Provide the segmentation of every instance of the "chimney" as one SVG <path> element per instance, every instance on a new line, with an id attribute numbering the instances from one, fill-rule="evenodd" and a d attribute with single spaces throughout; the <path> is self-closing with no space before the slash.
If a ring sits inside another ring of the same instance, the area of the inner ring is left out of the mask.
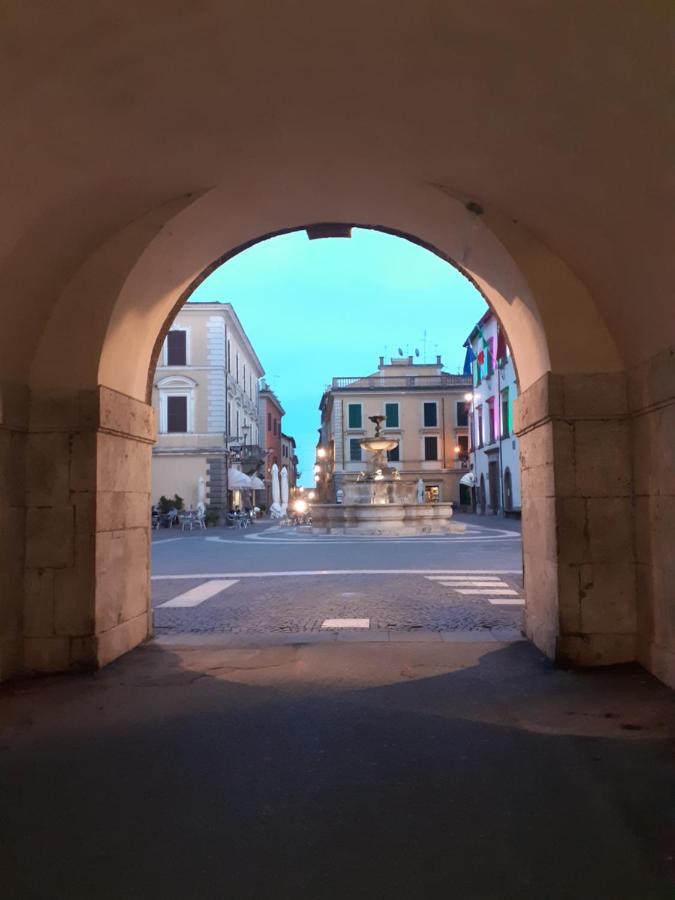
<path id="1" fill-rule="evenodd" d="M 408 363 L 409 365 L 413 365 L 413 356 L 411 355 L 409 356 L 408 357 Z"/>
<path id="2" fill-rule="evenodd" d="M 436 358 L 436 364 L 440 367 L 442 367 L 442 362 L 441 355 L 437 355 Z"/>
<path id="3" fill-rule="evenodd" d="M 380 356 L 379 359 L 379 368 L 385 367 L 384 366 L 384 356 Z"/>

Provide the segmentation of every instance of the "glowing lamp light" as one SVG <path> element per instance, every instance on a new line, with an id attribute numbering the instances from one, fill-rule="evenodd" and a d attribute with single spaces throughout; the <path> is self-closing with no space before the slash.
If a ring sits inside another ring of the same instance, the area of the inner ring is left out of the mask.
<path id="1" fill-rule="evenodd" d="M 461 447 L 457 445 L 457 446 L 454 447 L 454 450 L 455 454 L 459 454 L 461 451 Z"/>
<path id="2" fill-rule="evenodd" d="M 321 469 L 321 466 L 317 464 L 314 467 L 314 473 L 316 474 L 320 473 Z"/>
<path id="3" fill-rule="evenodd" d="M 317 482 L 319 482 L 320 478 L 319 474 L 315 475 L 314 480 Z"/>
<path id="4" fill-rule="evenodd" d="M 308 496 L 310 500 L 314 500 L 316 495 L 316 492 L 314 491 L 310 491 L 308 495 Z"/>
<path id="5" fill-rule="evenodd" d="M 300 514 L 304 514 L 307 510 L 308 503 L 303 499 L 299 499 L 295 501 L 293 507 L 294 511 Z"/>
<path id="6" fill-rule="evenodd" d="M 474 395 L 471 393 L 466 393 L 464 396 L 465 401 L 467 402 L 471 402 L 473 399 Z"/>
<path id="7" fill-rule="evenodd" d="M 325 448 L 321 447 L 319 447 L 317 451 L 317 458 L 320 459 L 324 459 L 326 456 L 326 452 Z"/>

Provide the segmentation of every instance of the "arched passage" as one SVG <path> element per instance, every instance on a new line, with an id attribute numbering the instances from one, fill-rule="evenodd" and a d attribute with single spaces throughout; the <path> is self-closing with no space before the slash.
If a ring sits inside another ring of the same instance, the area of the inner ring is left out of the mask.
<path id="1" fill-rule="evenodd" d="M 602 664 L 636 657 L 635 591 L 631 586 L 632 537 L 622 532 L 598 560 L 578 543 L 588 531 L 588 503 L 611 443 L 621 478 L 604 478 L 592 530 L 600 535 L 615 510 L 630 502 L 630 467 L 621 364 L 616 347 L 585 287 L 566 266 L 523 229 L 501 214 L 485 212 L 437 187 L 389 177 L 319 180 L 288 172 L 256 177 L 255 197 L 245 189 L 245 179 L 161 209 L 126 228 L 92 254 L 63 291 L 43 332 L 31 371 L 31 428 L 29 452 L 46 455 L 43 468 L 63 490 L 46 489 L 39 473 L 28 487 L 28 533 L 26 564 L 26 608 L 35 627 L 21 637 L 29 666 L 39 670 L 103 664 L 150 635 L 147 513 L 150 487 L 150 450 L 155 427 L 147 400 L 148 376 L 167 327 L 190 291 L 215 265 L 265 236 L 321 222 L 339 222 L 379 228 L 417 240 L 456 265 L 481 291 L 503 324 L 514 353 L 522 390 L 517 418 L 523 457 L 524 546 L 528 634 L 549 656 Z M 611 581 L 603 597 L 591 592 L 588 618 L 581 614 L 596 573 L 608 574 L 607 560 L 624 567 L 621 601 Z M 44 590 L 53 591 L 53 615 L 38 615 Z M 96 285 L 97 305 L 89 302 Z"/>

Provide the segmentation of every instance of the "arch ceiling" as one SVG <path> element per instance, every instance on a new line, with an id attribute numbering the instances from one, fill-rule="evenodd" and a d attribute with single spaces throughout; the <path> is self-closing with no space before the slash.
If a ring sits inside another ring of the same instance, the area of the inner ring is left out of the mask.
<path id="1" fill-rule="evenodd" d="M 436 0 L 372 2 L 266 4 L 264 10 L 246 0 L 185 2 L 149 0 L 136 4 L 74 0 L 38 6 L 10 0 L 3 5 L 0 33 L 0 101 L 2 105 L 0 266 L 6 322 L 0 340 L 0 377 L 24 380 L 45 332 L 55 325 L 54 305 L 66 286 L 79 293 L 79 312 L 119 290 L 156 235 L 208 197 L 218 196 L 224 216 L 230 192 L 240 192 L 229 216 L 244 216 L 247 195 L 254 211 L 247 226 L 229 226 L 217 257 L 239 233 L 246 239 L 308 221 L 295 206 L 296 191 L 321 186 L 325 210 L 337 209 L 346 183 L 357 193 L 371 181 L 422 197 L 447 197 L 449 203 L 479 202 L 490 230 L 546 293 L 570 277 L 575 286 L 556 299 L 563 311 L 568 295 L 588 290 L 612 337 L 599 355 L 631 365 L 661 350 L 675 334 L 675 257 L 671 247 L 675 224 L 673 147 L 675 143 L 673 44 L 675 16 L 667 0 L 631 4 L 599 0 L 591 4 L 482 0 L 469 4 Z M 409 220 L 372 221 L 362 209 L 328 217 L 411 229 Z M 270 179 L 286 184 L 286 194 L 268 195 L 275 213 L 263 221 Z M 287 220 L 277 216 L 280 199 L 286 199 Z M 96 250 L 97 268 L 86 266 Z M 424 221 L 418 231 L 434 231 Z"/>

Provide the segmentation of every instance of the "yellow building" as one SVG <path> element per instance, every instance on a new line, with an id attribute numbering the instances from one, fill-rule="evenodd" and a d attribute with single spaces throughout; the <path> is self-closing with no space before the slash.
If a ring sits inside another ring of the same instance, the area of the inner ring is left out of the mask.
<path id="1" fill-rule="evenodd" d="M 264 370 L 232 306 L 226 303 L 187 303 L 176 318 L 164 342 L 153 382 L 153 404 L 157 417 L 158 432 L 153 454 L 152 500 L 156 503 L 160 496 L 182 496 L 186 506 L 195 506 L 200 500 L 219 509 L 227 508 L 228 466 L 235 465 L 247 474 L 257 473 L 264 461 L 264 454 L 260 447 L 258 415 L 258 383 Z"/>
<path id="2" fill-rule="evenodd" d="M 337 377 L 324 393 L 320 402 L 321 418 L 320 439 L 317 451 L 316 480 L 321 500 L 325 502 L 340 502 L 344 482 L 356 479 L 367 463 L 359 441 L 373 433 L 374 427 L 368 417 L 376 415 L 385 416 L 381 433 L 399 440 L 399 446 L 389 453 L 389 461 L 406 479 L 423 480 L 427 502 L 460 502 L 459 478 L 466 473 L 468 462 L 468 413 L 465 395 L 471 388 L 471 377 L 444 373 L 440 356 L 431 364 L 418 364 L 410 357 L 394 358 L 387 365 L 381 356 L 377 372 L 365 377 Z"/>

